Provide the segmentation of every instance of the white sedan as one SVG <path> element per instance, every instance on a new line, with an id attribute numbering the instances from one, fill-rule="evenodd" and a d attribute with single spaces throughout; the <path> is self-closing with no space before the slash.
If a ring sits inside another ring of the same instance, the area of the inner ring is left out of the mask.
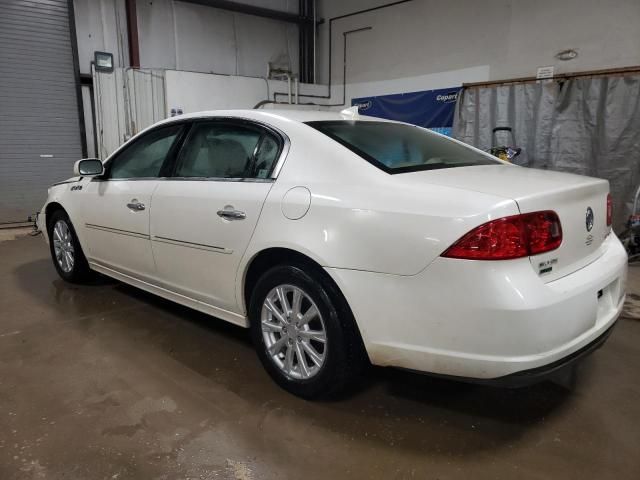
<path id="1" fill-rule="evenodd" d="M 52 186 L 37 222 L 49 242 L 54 265 L 63 280 L 84 282 L 93 270 L 250 330 L 265 370 L 286 390 L 307 398 L 333 393 L 349 385 L 368 362 L 479 382 L 520 385 L 536 381 L 596 348 L 605 340 L 620 313 L 625 299 L 626 253 L 611 228 L 611 201 L 606 180 L 511 166 L 472 147 L 412 125 L 358 116 L 352 112 L 270 111 L 249 110 L 197 113 L 165 120 L 139 133 L 103 162 L 88 158 L 75 163 L 75 177 Z"/>

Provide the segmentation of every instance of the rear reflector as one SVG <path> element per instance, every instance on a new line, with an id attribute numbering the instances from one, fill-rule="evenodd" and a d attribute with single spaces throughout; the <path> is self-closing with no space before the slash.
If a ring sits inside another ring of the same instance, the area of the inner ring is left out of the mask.
<path id="1" fill-rule="evenodd" d="M 612 224 L 612 217 L 613 211 L 612 198 L 610 192 L 607 196 L 606 213 L 606 222 L 607 226 L 611 226 Z"/>
<path id="2" fill-rule="evenodd" d="M 551 211 L 536 212 L 500 218 L 483 224 L 466 234 L 441 255 L 444 257 L 462 259 L 489 260 L 502 260 L 519 258 L 544 253 L 558 248 L 562 242 L 562 231 L 560 222 L 556 213 Z"/>

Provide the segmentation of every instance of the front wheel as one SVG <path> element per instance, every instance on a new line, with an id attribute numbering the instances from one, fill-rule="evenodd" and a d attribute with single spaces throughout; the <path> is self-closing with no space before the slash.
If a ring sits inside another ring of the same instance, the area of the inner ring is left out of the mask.
<path id="1" fill-rule="evenodd" d="M 328 281 L 318 272 L 303 270 L 299 267 L 282 265 L 267 271 L 258 281 L 251 296 L 250 313 L 252 337 L 262 364 L 274 380 L 283 388 L 296 395 L 306 398 L 314 398 L 338 393 L 351 383 L 364 364 L 361 342 L 353 319 Z"/>
<path id="2" fill-rule="evenodd" d="M 85 257 L 72 224 L 69 218 L 65 212 L 61 210 L 56 210 L 47 223 L 51 256 L 56 270 L 60 277 L 69 282 L 76 283 L 82 283 L 89 279 L 91 274 L 88 263 Z"/>

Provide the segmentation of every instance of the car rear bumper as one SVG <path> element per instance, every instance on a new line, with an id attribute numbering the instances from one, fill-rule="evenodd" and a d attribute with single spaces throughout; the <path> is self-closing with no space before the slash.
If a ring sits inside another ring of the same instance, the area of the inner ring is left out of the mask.
<path id="1" fill-rule="evenodd" d="M 602 245 L 602 254 L 590 264 L 573 273 L 547 283 L 535 273 L 528 259 L 493 262 L 484 262 L 439 258 L 417 276 L 401 276 L 327 268 L 343 291 L 354 313 L 371 361 L 376 365 L 397 367 L 442 375 L 506 384 L 531 383 L 592 350 L 587 347 L 603 342 L 622 310 L 625 298 L 627 259 L 626 252 L 615 235 L 610 235 Z"/>
<path id="2" fill-rule="evenodd" d="M 448 375 L 443 375 L 435 374 L 435 376 L 452 380 L 490 386 L 512 388 L 519 388 L 529 386 L 547 380 L 555 378 L 561 373 L 567 371 L 574 366 L 585 357 L 596 351 L 606 342 L 613 330 L 616 324 L 615 323 L 605 331 L 605 332 L 590 343 L 578 350 L 557 361 L 538 367 L 513 373 L 502 377 L 486 379 L 471 378 Z"/>

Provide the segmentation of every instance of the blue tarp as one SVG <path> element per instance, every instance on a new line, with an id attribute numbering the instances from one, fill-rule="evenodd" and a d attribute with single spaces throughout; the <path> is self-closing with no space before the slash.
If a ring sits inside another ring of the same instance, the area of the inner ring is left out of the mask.
<path id="1" fill-rule="evenodd" d="M 453 123 L 454 110 L 460 87 L 451 88 L 369 97 L 356 98 L 352 99 L 352 106 L 358 105 L 360 114 L 401 121 L 428 128 L 450 136 Z"/>

